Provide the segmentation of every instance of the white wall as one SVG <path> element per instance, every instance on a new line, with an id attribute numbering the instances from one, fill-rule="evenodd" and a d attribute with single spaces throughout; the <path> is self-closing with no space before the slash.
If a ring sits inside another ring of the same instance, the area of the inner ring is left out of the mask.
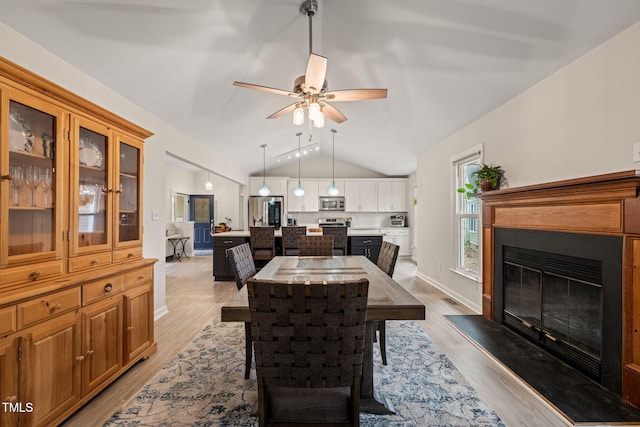
<path id="1" fill-rule="evenodd" d="M 303 178 L 330 178 L 332 175 L 332 158 L 324 156 L 320 154 L 314 154 L 307 157 L 302 157 L 300 164 L 300 176 Z M 386 176 L 379 173 L 350 164 L 336 159 L 335 164 L 335 177 L 364 178 L 382 178 Z M 277 177 L 288 176 L 294 178 L 298 178 L 298 161 L 292 160 L 282 164 L 281 166 L 277 164 L 267 165 L 266 176 Z"/>
<path id="2" fill-rule="evenodd" d="M 420 275 L 476 309 L 481 310 L 481 285 L 449 271 L 455 264 L 453 240 L 452 202 L 454 195 L 451 165 L 451 157 L 480 143 L 484 144 L 484 162 L 504 167 L 511 187 L 634 169 L 639 166 L 632 161 L 632 144 L 640 139 L 640 22 L 633 26 L 468 126 L 419 155 L 417 176 L 419 205 L 418 270 Z"/>
<path id="3" fill-rule="evenodd" d="M 168 218 L 166 198 L 168 191 L 165 187 L 165 156 L 168 152 L 236 182 L 248 184 L 248 172 L 232 164 L 202 144 L 165 123 L 99 82 L 50 53 L 4 24 L 0 22 L 0 55 L 17 64 L 37 74 L 154 133 L 145 143 L 144 195 L 143 240 L 145 257 L 159 259 L 154 268 L 155 282 L 155 303 L 156 317 L 166 311 L 165 252 L 165 220 L 151 221 L 151 210 L 159 210 L 161 219 Z"/>

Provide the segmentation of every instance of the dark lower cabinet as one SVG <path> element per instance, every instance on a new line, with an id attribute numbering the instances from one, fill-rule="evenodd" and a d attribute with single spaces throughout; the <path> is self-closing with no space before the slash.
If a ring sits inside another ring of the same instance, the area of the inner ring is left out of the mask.
<path id="1" fill-rule="evenodd" d="M 225 237 L 223 233 L 213 235 L 213 276 L 215 277 L 215 281 L 225 281 L 234 280 L 232 271 L 231 271 L 228 258 L 226 252 L 227 249 L 237 246 L 249 241 L 249 237 Z"/>
<path id="2" fill-rule="evenodd" d="M 382 236 L 349 236 L 349 255 L 363 255 L 370 259 L 373 263 L 377 263 L 378 258 L 383 239 Z"/>

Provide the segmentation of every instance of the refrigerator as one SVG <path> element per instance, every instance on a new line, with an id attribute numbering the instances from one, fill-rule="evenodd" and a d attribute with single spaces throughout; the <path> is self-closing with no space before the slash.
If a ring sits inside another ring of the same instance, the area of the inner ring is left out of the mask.
<path id="1" fill-rule="evenodd" d="M 248 222 L 249 226 L 274 226 L 276 230 L 279 230 L 283 223 L 284 197 L 282 196 L 270 196 L 266 197 L 256 196 L 250 196 L 249 201 Z"/>

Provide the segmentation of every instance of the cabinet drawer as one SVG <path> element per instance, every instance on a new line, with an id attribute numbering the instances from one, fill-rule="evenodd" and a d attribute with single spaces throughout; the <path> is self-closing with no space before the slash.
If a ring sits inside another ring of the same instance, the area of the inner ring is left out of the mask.
<path id="1" fill-rule="evenodd" d="M 56 261 L 44 262 L 32 265 L 28 265 L 16 267 L 11 267 L 0 270 L 0 285 L 8 285 L 17 283 L 34 282 L 50 278 L 63 273 L 63 263 L 61 259 Z"/>
<path id="2" fill-rule="evenodd" d="M 111 264 L 111 255 L 108 251 L 104 253 L 101 253 L 89 255 L 74 257 L 69 259 L 69 272 L 74 272 L 100 266 L 103 266 Z"/>
<path id="3" fill-rule="evenodd" d="M 213 246 L 216 248 L 229 248 L 237 246 L 249 241 L 248 238 L 240 237 L 224 237 L 213 237 Z"/>
<path id="4" fill-rule="evenodd" d="M 16 323 L 16 306 L 6 307 L 7 308 L 0 309 L 0 336 L 5 336 L 17 330 Z"/>
<path id="5" fill-rule="evenodd" d="M 118 293 L 123 291 L 123 275 L 119 275 L 103 279 L 83 285 L 82 287 L 83 299 L 83 305 L 87 305 L 93 302 Z"/>
<path id="6" fill-rule="evenodd" d="M 113 252 L 113 262 L 119 262 L 134 259 L 142 258 L 142 247 L 134 247 L 132 248 L 124 249 Z"/>
<path id="7" fill-rule="evenodd" d="M 125 290 L 148 281 L 152 280 L 153 276 L 153 267 L 149 266 L 132 271 L 124 274 L 124 284 Z"/>
<path id="8" fill-rule="evenodd" d="M 351 236 L 351 247 L 361 247 L 380 246 L 382 243 L 382 236 Z"/>
<path id="9" fill-rule="evenodd" d="M 22 328 L 38 322 L 78 308 L 80 307 L 81 296 L 79 287 L 40 297 L 35 299 L 18 305 L 18 327 Z"/>

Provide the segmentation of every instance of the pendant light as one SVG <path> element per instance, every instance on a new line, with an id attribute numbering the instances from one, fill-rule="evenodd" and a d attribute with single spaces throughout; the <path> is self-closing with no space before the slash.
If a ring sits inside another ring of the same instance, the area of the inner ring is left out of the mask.
<path id="1" fill-rule="evenodd" d="M 263 150 L 263 182 L 261 187 L 258 192 L 259 195 L 264 197 L 269 195 L 271 193 L 269 188 L 267 187 L 266 182 L 266 148 L 267 144 L 263 144 L 260 146 Z"/>
<path id="2" fill-rule="evenodd" d="M 207 181 L 205 184 L 205 190 L 208 191 L 212 191 L 213 189 L 213 185 L 210 179 L 209 172 L 207 172 Z"/>
<path id="3" fill-rule="evenodd" d="M 332 151 L 332 184 L 329 190 L 328 189 L 328 194 L 331 196 L 335 196 L 339 195 L 340 192 L 335 183 L 335 135 L 338 131 L 335 129 L 331 129 L 332 134 L 333 132 Z"/>
<path id="4" fill-rule="evenodd" d="M 300 149 L 301 148 L 300 141 L 301 132 L 300 132 L 295 135 L 298 136 L 298 142 L 299 144 L 297 156 L 298 158 L 298 182 L 297 186 L 293 191 L 293 195 L 297 197 L 302 197 L 305 193 L 304 189 L 301 184 L 300 177 L 300 167 L 301 157 L 302 155 Z"/>

